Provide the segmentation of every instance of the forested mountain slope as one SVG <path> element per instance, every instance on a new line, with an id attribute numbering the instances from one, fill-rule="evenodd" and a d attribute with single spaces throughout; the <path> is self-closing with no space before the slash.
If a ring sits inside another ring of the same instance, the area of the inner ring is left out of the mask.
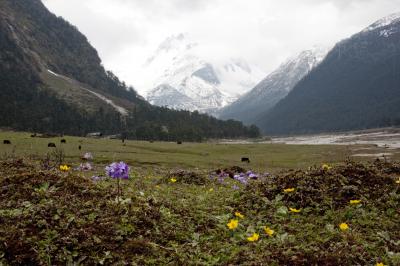
<path id="1" fill-rule="evenodd" d="M 128 137 L 142 139 L 169 139 L 200 140 L 206 138 L 228 137 L 229 138 L 255 136 L 259 134 L 257 128 L 244 127 L 240 122 L 232 121 L 223 122 L 205 115 L 196 113 L 176 111 L 152 106 L 111 72 L 105 70 L 96 51 L 79 31 L 65 20 L 49 12 L 40 0 L 0 0 L 0 91 L 2 95 L 0 99 L 0 126 L 24 130 L 61 133 L 79 135 L 92 131 L 102 131 L 108 134 L 122 133 Z"/>

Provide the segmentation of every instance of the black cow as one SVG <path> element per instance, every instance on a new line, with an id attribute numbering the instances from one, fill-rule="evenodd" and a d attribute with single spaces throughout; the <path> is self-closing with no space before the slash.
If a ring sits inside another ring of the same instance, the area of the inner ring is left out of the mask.
<path id="1" fill-rule="evenodd" d="M 56 144 L 54 143 L 48 143 L 48 147 L 55 148 L 56 148 Z"/>
<path id="2" fill-rule="evenodd" d="M 11 144 L 11 141 L 9 140 L 5 140 L 4 139 L 3 144 Z"/>
<path id="3" fill-rule="evenodd" d="M 80 151 L 82 149 L 81 145 L 79 145 L 78 148 Z"/>
<path id="4" fill-rule="evenodd" d="M 242 157 L 241 160 L 241 162 L 245 162 L 250 163 L 250 159 L 246 157 Z"/>
<path id="5" fill-rule="evenodd" d="M 177 144 L 180 145 L 182 144 L 182 141 L 177 141 Z"/>
<path id="6" fill-rule="evenodd" d="M 66 144 L 66 139 L 61 139 L 61 141 L 59 142 Z"/>

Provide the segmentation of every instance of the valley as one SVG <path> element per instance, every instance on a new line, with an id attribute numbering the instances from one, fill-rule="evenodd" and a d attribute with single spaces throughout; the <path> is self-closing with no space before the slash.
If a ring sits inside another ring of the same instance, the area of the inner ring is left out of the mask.
<path id="1" fill-rule="evenodd" d="M 389 7 L 398 8 L 387 0 L 366 4 L 356 1 L 346 4 L 335 1 L 193 1 L 106 1 L 0 0 L 0 265 L 243 265 L 247 266 L 278 265 L 306 266 L 311 265 L 400 265 L 400 13 L 388 15 Z M 59 14 L 69 14 L 72 24 Z M 105 68 L 110 65 L 119 75 Z M 323 45 L 312 45 L 319 40 Z"/>
<path id="2" fill-rule="evenodd" d="M 323 265 L 356 264 L 370 265 L 384 262 L 392 266 L 400 262 L 399 250 L 396 244 L 399 238 L 398 192 L 400 188 L 400 165 L 393 160 L 400 160 L 398 149 L 391 149 L 394 155 L 378 161 L 371 157 L 350 156 L 365 149 L 377 153 L 383 148 L 370 144 L 334 145 L 319 144 L 315 145 L 266 143 L 228 144 L 221 142 L 196 143 L 152 142 L 74 137 L 68 136 L 48 138 L 32 137 L 30 133 L 1 131 L 0 139 L 11 142 L 0 146 L 0 187 L 2 191 L 0 198 L 0 263 L 61 265 L 66 263 L 156 265 L 174 264 L 195 265 L 303 265 L 310 262 Z M 128 179 L 116 180 L 108 177 L 104 167 L 121 160 L 130 168 Z M 244 157 L 249 158 L 250 163 L 240 161 Z M 54 143 L 56 148 L 48 147 L 48 143 Z"/>

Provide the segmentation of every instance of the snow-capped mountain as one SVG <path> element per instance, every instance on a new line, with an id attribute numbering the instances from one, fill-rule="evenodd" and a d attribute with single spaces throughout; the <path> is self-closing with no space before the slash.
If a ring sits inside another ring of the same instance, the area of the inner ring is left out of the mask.
<path id="1" fill-rule="evenodd" d="M 255 66 L 251 66 L 243 60 L 239 59 L 230 59 L 223 63 L 217 62 L 212 62 L 201 56 L 199 44 L 190 40 L 188 36 L 184 34 L 180 34 L 168 38 L 161 44 L 153 56 L 149 58 L 143 68 L 145 73 L 146 79 L 150 81 L 143 90 L 147 92 L 147 99 L 150 103 L 161 106 L 166 106 L 176 109 L 183 109 L 192 111 L 196 110 L 213 114 L 219 109 L 234 101 L 241 95 L 249 90 L 262 79 L 264 73 Z"/>
<path id="2" fill-rule="evenodd" d="M 271 135 L 284 134 L 308 134 L 333 131 L 341 131 L 396 126 L 400 124 L 400 51 L 399 47 L 400 39 L 400 14 L 397 13 L 383 18 L 375 22 L 360 32 L 348 38 L 337 43 L 320 64 L 311 71 L 307 77 L 301 80 L 286 97 L 266 113 L 261 116 L 257 123 L 263 132 Z"/>
<path id="3" fill-rule="evenodd" d="M 393 25 L 398 22 L 400 22 L 400 12 L 396 13 L 394 13 L 375 22 L 366 28 L 361 32 L 364 32 L 373 31 L 377 29 L 386 27 L 392 25 Z"/>
<path id="4" fill-rule="evenodd" d="M 315 47 L 312 49 L 304 51 L 289 59 L 278 67 L 277 69 L 270 74 L 249 92 L 230 105 L 226 106 L 225 108 L 221 109 L 218 116 L 223 119 L 237 119 L 249 124 L 255 122 L 257 117 L 271 108 L 288 94 L 299 81 L 317 65 L 324 59 L 329 49 L 322 47 Z"/>

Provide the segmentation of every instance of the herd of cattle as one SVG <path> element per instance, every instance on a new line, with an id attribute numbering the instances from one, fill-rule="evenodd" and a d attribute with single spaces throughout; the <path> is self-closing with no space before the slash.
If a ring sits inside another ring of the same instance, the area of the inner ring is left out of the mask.
<path id="1" fill-rule="evenodd" d="M 241 162 L 250 163 L 250 159 L 247 157 L 242 157 L 241 160 Z M 49 142 L 48 145 L 49 148 L 55 148 L 57 147 L 55 143 L 53 142 Z M 10 145 L 12 144 L 10 140 L 3 140 L 3 144 L 6 145 Z M 66 139 L 61 139 L 60 142 L 61 144 L 65 144 L 67 143 Z M 81 145 L 79 145 L 78 148 L 80 150 L 82 149 Z M 177 144 L 182 144 L 182 142 L 180 141 L 178 141 Z M 123 138 L 122 142 L 124 143 L 125 141 Z M 35 137 L 33 136 L 32 136 L 30 137 Z"/>

